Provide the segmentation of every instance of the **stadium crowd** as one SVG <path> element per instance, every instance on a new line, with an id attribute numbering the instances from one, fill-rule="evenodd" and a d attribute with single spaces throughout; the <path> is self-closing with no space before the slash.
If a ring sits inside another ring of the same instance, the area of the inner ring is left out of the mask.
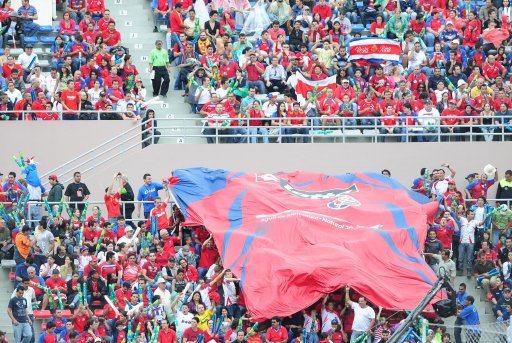
<path id="1" fill-rule="evenodd" d="M 165 1 L 159 1 L 154 10 L 155 17 L 163 14 L 170 22 L 167 43 L 170 58 L 177 66 L 179 73 L 174 85 L 174 90 L 183 90 L 192 112 L 206 117 L 211 128 L 203 133 L 209 135 L 216 131 L 220 135 L 230 135 L 228 142 L 245 142 L 238 135 L 250 134 L 253 144 L 260 135 L 266 144 L 269 136 L 280 136 L 282 142 L 290 142 L 293 134 L 307 135 L 312 130 L 334 125 L 348 129 L 377 129 L 383 139 L 407 141 L 407 132 L 417 141 L 438 141 L 438 133 L 445 140 L 465 140 L 470 130 L 480 140 L 509 140 L 511 131 L 509 75 L 512 55 L 507 47 L 510 33 L 511 9 L 508 0 L 488 0 L 484 3 L 452 0 L 387 1 L 375 0 L 333 0 L 329 1 L 287 0 L 261 1 L 251 7 L 248 1 L 213 0 L 209 5 L 209 20 L 202 24 L 191 1 L 177 1 L 172 9 Z M 348 44 L 351 40 L 362 37 L 394 39 L 400 43 L 401 51 L 399 64 L 384 60 L 351 59 Z M 310 82 L 325 81 L 331 76 L 336 76 L 333 92 L 321 95 L 314 91 L 303 95 L 293 87 L 297 72 Z"/>
<path id="2" fill-rule="evenodd" d="M 34 341 L 34 319 L 47 318 L 38 342 L 178 342 L 215 342 L 219 343 L 306 342 L 386 342 L 404 313 L 375 309 L 364 298 L 347 287 L 325 297 L 302 311 L 285 318 L 277 318 L 254 325 L 240 289 L 238 276 L 224 268 L 214 241 L 207 228 L 187 226 L 179 207 L 170 204 L 169 184 L 154 182 L 150 174 L 144 174 L 142 185 L 135 192 L 123 173 L 116 173 L 104 193 L 105 213 L 98 206 L 88 207 L 89 190 L 77 171 L 71 183 L 64 188 L 56 175 L 49 175 L 51 190 L 40 190 L 47 211 L 37 210 L 37 216 L 28 213 L 39 205 L 22 200 L 27 192 L 26 182 L 11 172 L 0 190 L 0 201 L 4 204 L 0 218 L 0 232 L 1 260 L 14 259 L 16 266 L 13 277 L 14 291 L 7 310 L 13 324 L 16 343 Z M 509 207 L 512 196 L 512 170 L 507 170 L 503 178 L 498 180 L 498 171 L 493 175 L 471 173 L 466 177 L 467 185 L 455 185 L 455 167 L 445 165 L 431 171 L 423 168 L 410 189 L 425 195 L 441 204 L 429 231 L 423 253 L 427 262 L 436 273 L 446 273 L 452 284 L 457 274 L 475 279 L 493 305 L 493 309 L 498 321 L 508 320 L 512 312 L 511 286 L 512 238 L 512 211 Z M 458 324 L 479 325 L 478 313 L 474 304 L 475 298 L 462 282 L 457 292 Z M 443 327 L 429 334 L 429 342 L 461 342 L 461 331 L 456 332 L 453 340 Z M 497 199 L 495 209 L 486 199 L 488 195 Z M 476 337 L 469 332 L 468 341 L 477 343 Z M 383 174 L 391 176 L 389 170 L 382 170 Z"/>
<path id="3" fill-rule="evenodd" d="M 89 120 L 98 118 L 108 120 L 133 120 L 140 119 L 140 111 L 145 101 L 146 91 L 139 76 L 139 72 L 127 48 L 122 46 L 122 38 L 116 27 L 116 21 L 110 14 L 110 10 L 105 8 L 104 0 L 95 1 L 75 0 L 65 2 L 62 18 L 59 22 L 57 35 L 50 49 L 50 69 L 48 73 L 42 71 L 42 66 L 40 61 L 42 52 L 36 53 L 33 44 L 25 42 L 26 36 L 36 36 L 42 28 L 33 21 L 38 19 L 37 7 L 42 4 L 26 0 L 22 0 L 22 6 L 17 10 L 11 7 L 11 0 L 3 0 L 0 15 L 1 42 L 3 51 L 0 57 L 1 72 L 0 79 L 0 120 Z M 23 51 L 17 58 L 11 54 L 11 48 L 15 47 L 18 40 Z"/>

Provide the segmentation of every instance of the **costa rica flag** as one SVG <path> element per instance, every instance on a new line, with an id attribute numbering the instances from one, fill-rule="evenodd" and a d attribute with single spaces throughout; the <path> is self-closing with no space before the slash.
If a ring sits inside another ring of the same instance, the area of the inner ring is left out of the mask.
<path id="1" fill-rule="evenodd" d="M 348 49 L 349 55 L 349 61 L 359 60 L 363 59 L 372 62 L 380 63 L 388 61 L 395 64 L 399 63 L 401 51 L 401 47 L 400 43 L 394 40 L 376 37 L 372 37 L 370 38 L 360 38 L 352 39 L 349 43 Z"/>
<path id="2" fill-rule="evenodd" d="M 248 173 L 200 168 L 175 170 L 170 180 L 171 190 L 189 225 L 204 225 L 213 235 L 225 268 L 230 268 L 240 279 L 240 284 L 249 312 L 257 321 L 275 316 L 287 316 L 311 305 L 326 294 L 348 285 L 367 297 L 373 304 L 396 310 L 413 309 L 429 290 L 437 278 L 420 254 L 426 237 L 427 226 L 438 206 L 423 195 L 412 192 L 393 179 L 376 173 L 360 173 L 337 175 L 304 172 L 282 173 Z"/>

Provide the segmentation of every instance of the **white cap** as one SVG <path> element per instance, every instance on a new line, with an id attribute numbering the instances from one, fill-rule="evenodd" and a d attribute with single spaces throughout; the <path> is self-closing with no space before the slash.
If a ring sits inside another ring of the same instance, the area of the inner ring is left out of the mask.
<path id="1" fill-rule="evenodd" d="M 157 284 L 164 283 L 166 283 L 165 279 L 164 279 L 160 277 L 157 281 Z"/>

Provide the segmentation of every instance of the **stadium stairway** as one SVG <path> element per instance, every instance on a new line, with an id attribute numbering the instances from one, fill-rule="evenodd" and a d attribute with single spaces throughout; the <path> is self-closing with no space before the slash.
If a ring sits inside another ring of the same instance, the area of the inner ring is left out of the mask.
<path id="1" fill-rule="evenodd" d="M 131 1 L 129 0 L 106 0 L 106 7 L 111 10 L 112 16 L 116 21 L 118 30 L 121 34 L 123 45 L 129 49 L 129 53 L 133 56 L 134 63 L 139 70 L 140 76 L 147 91 L 147 100 L 152 99 L 152 86 L 150 77 L 148 60 L 150 51 L 155 47 L 154 43 L 158 39 L 165 41 L 166 25 L 161 25 L 160 32 L 153 33 L 153 20 L 150 0 Z M 166 98 L 159 98 L 164 103 L 156 103 L 147 107 L 155 110 L 157 118 L 193 118 L 198 116 L 194 114 L 190 114 L 190 106 L 184 100 L 182 91 L 173 91 L 174 81 L 178 73 L 177 68 L 173 66 L 172 70 L 169 91 Z M 174 137 L 162 137 L 160 143 L 183 143 L 183 138 L 176 136 L 176 131 L 183 129 L 170 126 L 184 126 L 188 123 L 184 121 L 161 121 L 158 123 L 160 132 L 164 135 L 172 130 Z M 204 143 L 205 140 L 201 138 L 187 138 L 187 143 Z M 200 134 L 198 129 L 196 134 Z"/>

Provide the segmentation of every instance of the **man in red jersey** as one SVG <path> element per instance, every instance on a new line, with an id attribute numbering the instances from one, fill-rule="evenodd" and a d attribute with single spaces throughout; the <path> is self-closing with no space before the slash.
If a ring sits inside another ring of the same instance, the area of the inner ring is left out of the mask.
<path id="1" fill-rule="evenodd" d="M 63 107 L 64 112 L 63 113 L 63 120 L 77 120 L 79 115 L 78 111 L 79 112 L 81 108 L 81 104 L 80 97 L 78 92 L 74 90 L 74 80 L 72 79 L 67 82 L 68 88 L 62 92 L 61 99 L 61 103 Z"/>
<path id="2" fill-rule="evenodd" d="M 170 324 L 167 318 L 161 320 L 161 328 L 158 335 L 157 341 L 161 343 L 177 343 L 177 336 L 175 331 L 171 329 L 170 328 Z"/>
<path id="3" fill-rule="evenodd" d="M 444 127 L 441 127 L 441 132 L 445 134 L 460 134 L 460 120 L 461 112 L 456 108 L 457 102 L 456 100 L 450 100 L 448 108 L 444 109 L 441 114 L 441 123 Z M 448 136 L 442 134 L 441 139 L 443 141 L 448 141 Z M 456 142 L 460 140 L 460 136 L 456 135 L 455 138 Z"/>

